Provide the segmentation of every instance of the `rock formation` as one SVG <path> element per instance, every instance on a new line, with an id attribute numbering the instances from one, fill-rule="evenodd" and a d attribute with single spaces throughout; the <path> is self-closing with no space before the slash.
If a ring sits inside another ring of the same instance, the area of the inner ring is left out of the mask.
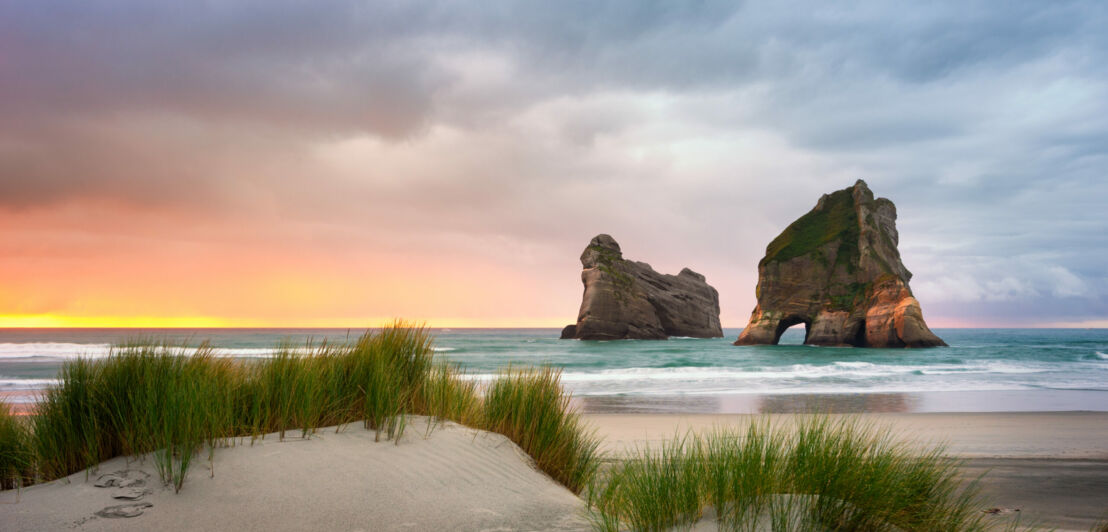
<path id="1" fill-rule="evenodd" d="M 876 199 L 864 181 L 859 180 L 854 186 L 824 195 L 812 210 L 791 224 L 767 246 L 766 255 L 760 262 L 756 307 L 735 345 L 776 344 L 786 328 L 802 323 L 806 326 L 805 343 L 815 345 L 873 347 L 926 347 L 947 345 L 925 325 L 920 306 L 908 286 L 911 274 L 902 263 L 897 247 L 896 212 L 894 204 L 884 197 Z"/>
<path id="2" fill-rule="evenodd" d="M 670 336 L 708 337 L 722 337 L 717 290 L 706 283 L 704 276 L 685 268 L 677 276 L 657 273 L 648 264 L 624 259 L 619 245 L 610 235 L 602 234 L 593 238 L 581 256 L 584 292 L 577 323 L 564 328 L 560 337 L 593 340 L 628 339 L 665 339 Z"/>

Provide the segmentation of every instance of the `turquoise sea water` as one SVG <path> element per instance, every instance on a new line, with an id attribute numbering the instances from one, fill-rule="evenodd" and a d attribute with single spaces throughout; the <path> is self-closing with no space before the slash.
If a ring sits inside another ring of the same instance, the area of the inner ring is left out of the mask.
<path id="1" fill-rule="evenodd" d="M 732 346 L 740 330 L 728 328 L 723 339 L 673 338 L 667 341 L 592 341 L 558 340 L 558 329 L 433 329 L 438 356 L 460 363 L 473 379 L 485 380 L 507 365 L 552 364 L 563 368 L 563 381 L 586 409 L 593 411 L 663 411 L 750 412 L 825 410 L 838 411 L 992 411 L 1093 410 L 1108 411 L 1108 329 L 948 329 L 935 331 L 952 347 L 917 350 L 812 347 L 801 345 L 802 329 L 788 330 L 778 346 Z M 112 344 L 129 338 L 148 337 L 195 344 L 208 339 L 221 355 L 239 358 L 266 357 L 280 341 L 343 341 L 361 334 L 361 330 L 313 329 L 0 329 L 0 392 L 11 402 L 30 402 L 35 392 L 52 383 L 60 364 L 71 357 L 106 357 Z"/>

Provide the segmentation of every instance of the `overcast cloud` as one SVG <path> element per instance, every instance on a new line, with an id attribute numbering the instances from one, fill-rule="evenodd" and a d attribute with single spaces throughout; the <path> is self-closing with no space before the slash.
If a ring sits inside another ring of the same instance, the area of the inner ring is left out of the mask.
<path id="1" fill-rule="evenodd" d="M 9 219 L 30 219 L 88 202 L 141 213 L 134 223 L 56 222 L 61 229 L 35 241 L 41 249 L 73 246 L 73 230 L 102 245 L 140 233 L 168 242 L 272 241 L 339 257 L 348 249 L 400 250 L 422 260 L 488 262 L 538 288 L 519 297 L 546 302 L 500 300 L 480 316 L 575 317 L 579 294 L 577 255 L 594 233 L 612 233 L 628 255 L 671 273 L 689 265 L 720 290 L 724 325 L 743 326 L 753 306 L 757 263 L 770 239 L 824 194 L 862 179 L 898 205 L 901 251 L 928 320 L 937 325 L 1108 324 L 1108 7 L 1102 2 L 699 2 L 180 2 L 0 2 L 0 211 Z M 137 220 L 188 215 L 203 218 L 196 226 L 144 224 Z M 6 249 L 27 249 L 8 234 Z"/>

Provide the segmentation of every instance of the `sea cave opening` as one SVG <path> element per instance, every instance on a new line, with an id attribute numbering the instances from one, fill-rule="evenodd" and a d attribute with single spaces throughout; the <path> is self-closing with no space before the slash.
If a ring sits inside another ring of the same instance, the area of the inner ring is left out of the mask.
<path id="1" fill-rule="evenodd" d="M 864 318 L 858 323 L 849 343 L 855 347 L 866 347 L 866 323 Z"/>
<path id="2" fill-rule="evenodd" d="M 776 345 L 801 345 L 807 342 L 810 330 L 810 322 L 800 317 L 793 316 L 780 321 L 778 325 L 773 343 Z"/>

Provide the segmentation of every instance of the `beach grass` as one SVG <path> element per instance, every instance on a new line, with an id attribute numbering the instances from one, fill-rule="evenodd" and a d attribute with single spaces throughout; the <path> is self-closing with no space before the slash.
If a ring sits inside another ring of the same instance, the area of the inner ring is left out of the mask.
<path id="1" fill-rule="evenodd" d="M 20 487 L 31 483 L 34 477 L 34 455 L 31 445 L 31 434 L 30 429 L 25 421 L 18 416 L 12 415 L 9 405 L 0 399 L 0 489 L 11 489 Z"/>
<path id="2" fill-rule="evenodd" d="M 291 430 L 306 438 L 324 426 L 345 426 L 359 421 L 380 440 L 400 441 L 410 415 L 429 416 L 428 430 L 446 420 L 502 433 L 532 455 L 539 468 L 577 493 L 585 486 L 596 469 L 598 442 L 583 426 L 560 385 L 558 371 L 548 368 L 510 370 L 491 383 L 482 395 L 475 380 L 467 379 L 458 366 L 435 361 L 431 337 L 424 328 L 397 321 L 393 326 L 365 334 L 350 344 L 279 345 L 271 357 L 246 362 L 217 357 L 206 343 L 192 349 L 140 338 L 115 347 L 105 360 L 76 359 L 63 365 L 58 384 L 43 393 L 30 419 L 31 430 L 17 431 L 20 422 L 5 414 L 0 449 L 30 449 L 4 456 L 1 465 L 25 472 L 29 456 L 32 474 L 21 477 L 49 480 L 92 468 L 114 456 L 142 456 L 150 452 L 162 481 L 180 491 L 195 457 L 206 447 L 210 461 L 214 448 L 275 433 L 283 440 Z"/>
<path id="3" fill-rule="evenodd" d="M 628 459 L 618 463 L 605 474 L 597 476 L 586 494 L 588 506 L 594 509 L 590 516 L 595 529 L 612 532 L 624 530 L 658 531 L 689 527 L 701 518 L 705 490 L 705 469 L 699 440 L 684 435 L 662 444 L 660 449 L 645 447 L 636 450 Z"/>
<path id="4" fill-rule="evenodd" d="M 172 346 L 136 342 L 118 347 L 105 361 L 74 360 L 62 367 L 59 384 L 45 392 L 32 419 L 34 448 L 39 471 L 45 479 L 57 478 L 92 466 L 114 456 L 154 453 L 155 466 L 165 482 L 180 490 L 192 459 L 203 445 L 215 446 L 233 434 L 234 418 L 232 397 L 240 378 L 232 361 L 212 356 L 211 349 L 204 344 L 187 356 L 180 356 Z"/>
<path id="5" fill-rule="evenodd" d="M 419 409 L 428 415 L 430 424 L 445 420 L 454 421 L 464 425 L 475 426 L 479 423 L 481 410 L 480 397 L 477 388 L 477 381 L 465 378 L 465 372 L 457 364 L 439 363 L 432 367 L 422 387 L 422 392 L 418 397 Z"/>
<path id="6" fill-rule="evenodd" d="M 36 414 L 32 418 L 32 443 L 38 472 L 47 480 L 64 476 L 99 462 L 103 455 L 101 447 L 100 422 L 102 416 L 94 404 L 92 386 L 101 366 L 89 360 L 79 359 L 64 364 L 58 375 L 60 384 L 46 391 L 36 404 Z M 133 432 L 119 435 L 132 438 Z"/>
<path id="7" fill-rule="evenodd" d="M 548 366 L 536 369 L 505 369 L 487 388 L 482 405 L 481 428 L 506 435 L 532 457 L 539 468 L 575 493 L 580 493 L 593 477 L 599 462 L 599 440 L 583 424 L 578 415 L 569 405 L 570 397 L 560 385 L 560 370 Z"/>
<path id="8" fill-rule="evenodd" d="M 697 450 L 705 464 L 704 479 L 705 499 L 716 509 L 717 517 L 722 524 L 738 529 L 745 523 L 757 523 L 762 513 L 768 512 L 775 529 L 781 529 L 792 516 L 788 509 L 788 499 L 780 499 L 774 496 L 785 490 L 786 484 L 784 480 L 787 474 L 786 435 L 783 431 L 775 431 L 766 419 L 750 424 L 746 437 L 739 439 L 732 431 L 720 429 L 710 432 L 703 438 L 701 448 Z"/>
<path id="9" fill-rule="evenodd" d="M 233 444 L 236 437 L 260 437 L 276 431 L 283 440 L 288 430 L 298 430 L 305 438 L 323 426 L 346 424 L 360 420 L 380 436 L 393 440 L 402 434 L 405 414 L 420 413 L 415 398 L 432 375 L 430 337 L 423 329 L 400 322 L 379 332 L 365 334 L 351 345 L 278 346 L 273 357 L 245 363 L 215 356 L 206 344 L 191 350 L 141 338 L 116 347 L 105 360 L 76 359 L 63 365 L 57 386 L 48 389 L 37 404 L 32 434 L 38 473 L 47 480 L 88 468 L 115 456 L 152 454 L 162 480 L 180 490 L 191 462 L 201 448 Z M 439 372 L 440 385 L 454 375 Z"/>
<path id="10" fill-rule="evenodd" d="M 776 530 L 895 530 L 956 531 L 985 529 L 975 484 L 964 485 L 957 478 L 958 462 L 945 456 L 940 446 L 920 451 L 905 445 L 887 430 L 853 421 L 814 416 L 803 419 L 795 428 L 773 427 L 765 420 L 753 422 L 745 432 L 722 428 L 704 435 L 689 435 L 674 439 L 659 450 L 644 449 L 600 476 L 588 498 L 594 524 L 601 530 L 662 530 L 692 526 L 709 507 L 714 511 L 720 529 L 755 530 L 766 527 Z"/>

